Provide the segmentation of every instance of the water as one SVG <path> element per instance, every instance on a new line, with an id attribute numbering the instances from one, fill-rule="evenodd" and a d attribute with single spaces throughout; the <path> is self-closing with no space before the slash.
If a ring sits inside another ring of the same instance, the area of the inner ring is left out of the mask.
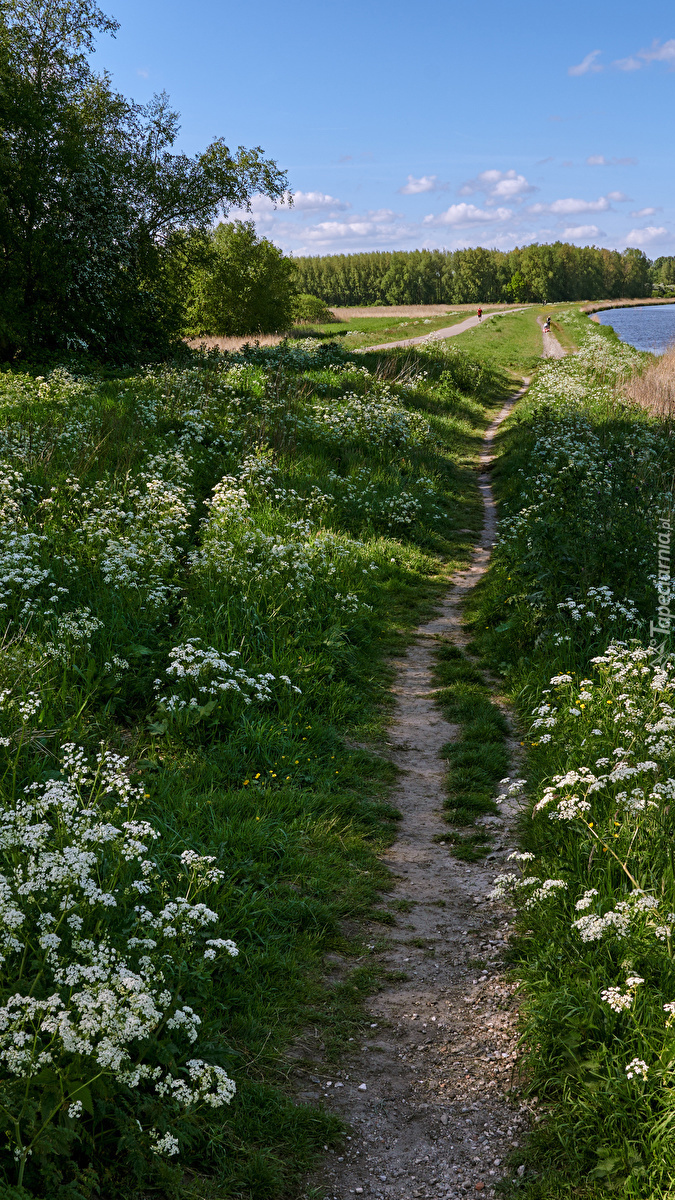
<path id="1" fill-rule="evenodd" d="M 643 351 L 650 351 L 657 355 L 663 354 L 675 340 L 675 305 L 651 305 L 620 309 L 608 309 L 597 314 L 598 321 L 604 325 L 611 325 L 620 339 Z"/>

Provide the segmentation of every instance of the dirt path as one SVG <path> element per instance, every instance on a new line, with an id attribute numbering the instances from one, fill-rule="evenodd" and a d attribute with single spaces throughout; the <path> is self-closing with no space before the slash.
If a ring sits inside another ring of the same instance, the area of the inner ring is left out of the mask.
<path id="1" fill-rule="evenodd" d="M 407 347 L 438 340 L 443 340 L 467 331 L 480 323 L 478 316 L 474 315 L 461 322 L 450 327 L 446 327 L 415 338 L 398 340 L 374 346 L 363 347 L 362 352 L 369 352 L 401 347 Z M 502 311 L 484 314 L 482 320 L 485 321 L 494 317 L 504 315 L 504 309 Z M 519 308 L 505 310 L 510 313 L 524 311 Z"/>
<path id="2" fill-rule="evenodd" d="M 503 915 L 484 899 L 513 845 L 511 830 L 517 801 L 504 803 L 501 817 L 486 817 L 498 836 L 489 858 L 472 866 L 458 862 L 432 837 L 448 828 L 442 820 L 445 766 L 438 753 L 458 732 L 435 708 L 432 687 L 433 650 L 437 636 L 465 644 L 459 604 L 486 571 L 495 537 L 496 514 L 489 476 L 492 438 L 514 403 L 516 396 L 503 409 L 486 434 L 479 483 L 485 507 L 485 526 L 469 568 L 456 574 L 439 614 L 420 629 L 400 668 L 394 688 L 397 705 L 390 732 L 391 759 L 403 771 L 392 801 L 403 814 L 398 839 L 385 856 L 397 880 L 386 906 L 398 912 L 396 928 L 371 925 L 374 955 L 388 974 L 388 985 L 370 1001 L 371 1036 L 329 1075 L 310 1077 L 302 1099 L 322 1102 L 350 1123 L 351 1137 L 343 1154 L 330 1155 L 311 1182 L 327 1199 L 344 1200 L 354 1195 L 438 1200 L 477 1193 L 492 1197 L 504 1156 L 521 1143 L 530 1115 L 504 1092 L 510 1086 L 515 1056 L 515 1013 L 511 986 L 505 982 L 499 963 L 509 930 Z M 512 741 L 515 762 L 520 748 Z M 336 971 L 343 964 L 334 956 Z"/>
<path id="3" fill-rule="evenodd" d="M 547 332 L 544 329 L 544 317 L 537 317 L 537 321 L 542 329 L 543 344 L 542 357 L 559 358 L 565 357 L 568 354 L 551 330 Z"/>

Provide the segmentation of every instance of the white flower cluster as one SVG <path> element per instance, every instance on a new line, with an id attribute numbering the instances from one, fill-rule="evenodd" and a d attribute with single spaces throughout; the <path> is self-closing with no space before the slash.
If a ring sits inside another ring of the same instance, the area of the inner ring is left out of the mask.
<path id="1" fill-rule="evenodd" d="M 161 695 L 162 690 L 166 685 L 160 680 L 155 681 L 158 706 L 164 713 L 175 714 L 187 709 L 197 709 L 208 697 L 220 699 L 227 693 L 235 694 L 246 705 L 253 703 L 264 703 L 272 699 L 275 676 L 270 673 L 253 675 L 236 663 L 241 657 L 241 651 L 220 652 L 212 647 L 201 647 L 199 638 L 191 638 L 170 650 L 166 676 L 181 687 L 181 692 Z M 300 693 L 301 689 L 289 682 L 285 685 L 293 692 Z M 286 677 L 280 677 L 285 683 Z"/>
<path id="2" fill-rule="evenodd" d="M 354 442 L 363 442 L 374 448 L 424 445 L 432 439 L 431 427 L 425 418 L 404 408 L 390 390 L 385 387 L 379 397 L 372 396 L 362 397 L 354 393 L 347 393 L 340 402 L 320 403 L 315 404 L 312 417 L 305 420 L 305 430 L 313 430 L 317 436 L 330 444 L 342 445 Z"/>
<path id="3" fill-rule="evenodd" d="M 154 1038 L 161 1039 L 164 1028 L 194 1044 L 201 1021 L 194 1009 L 178 1000 L 177 978 L 188 962 L 206 969 L 220 950 L 233 957 L 238 951 L 232 940 L 205 936 L 219 920 L 218 914 L 194 896 L 223 877 L 210 858 L 186 850 L 181 857 L 186 894 L 169 899 L 148 850 L 159 834 L 135 814 L 141 791 L 129 780 L 128 760 L 104 749 L 92 766 L 80 747 L 64 745 L 62 778 L 29 786 L 13 805 L 0 812 L 3 872 L 0 876 L 0 945 L 5 1001 L 0 1007 L 0 1063 L 8 1080 L 22 1081 L 12 1102 L 19 1129 L 46 1069 L 59 1076 L 65 1100 L 73 1089 L 72 1116 L 82 1112 L 77 1093 L 87 1072 L 92 1079 L 103 1074 L 124 1087 L 148 1087 L 178 1107 L 229 1104 L 236 1087 L 223 1069 L 195 1058 L 174 1070 L 151 1064 Z M 144 895 L 144 903 L 134 905 L 133 893 Z M 62 1102 L 61 1097 L 46 1120 L 53 1119 Z"/>
<path id="4" fill-rule="evenodd" d="M 626 993 L 622 993 L 620 988 L 612 987 L 602 990 L 601 995 L 601 999 L 614 1011 L 619 1013 L 630 1008 L 633 1002 L 636 988 L 645 981 L 641 976 L 629 976 L 626 981 L 626 987 L 630 990 Z"/>
<path id="5" fill-rule="evenodd" d="M 626 1074 L 628 1079 L 638 1078 L 647 1079 L 649 1068 L 645 1061 L 639 1058 L 635 1057 L 625 1066 Z"/>

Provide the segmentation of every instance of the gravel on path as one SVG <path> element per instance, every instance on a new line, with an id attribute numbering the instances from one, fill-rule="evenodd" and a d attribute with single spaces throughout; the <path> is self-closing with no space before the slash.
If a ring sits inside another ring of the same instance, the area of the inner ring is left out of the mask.
<path id="1" fill-rule="evenodd" d="M 457 736 L 457 728 L 444 720 L 435 706 L 432 671 L 438 637 L 463 645 L 468 641 L 461 622 L 460 603 L 486 571 L 496 535 L 496 507 L 490 484 L 491 442 L 518 396 L 508 402 L 487 432 L 480 461 L 480 483 L 486 522 L 469 567 L 453 575 L 450 589 L 437 615 L 421 628 L 398 669 L 394 690 L 396 709 L 389 736 L 389 756 L 402 772 L 391 802 L 403 813 L 397 840 L 384 856 L 396 881 L 386 906 L 399 912 L 396 927 L 370 926 L 373 955 L 385 970 L 386 988 L 370 999 L 370 1032 L 337 1067 L 316 1066 L 314 1075 L 305 1075 L 298 1099 L 323 1104 L 349 1124 L 350 1136 L 343 1151 L 330 1152 L 308 1183 L 329 1200 L 348 1200 L 353 1196 L 441 1200 L 480 1195 L 492 1198 L 507 1155 L 522 1145 L 533 1114 L 511 1089 L 517 1069 L 516 997 L 500 963 L 509 938 L 509 911 L 487 902 L 487 894 L 516 842 L 512 831 L 519 802 L 512 800 L 497 815 L 484 818 L 497 835 L 495 845 L 485 860 L 470 865 L 459 862 L 433 836 L 448 829 L 442 819 L 445 766 L 439 755 L 443 745 Z M 331 954 L 333 969 L 348 972 L 349 962 Z M 515 768 L 521 750 L 515 737 L 510 740 Z"/>
<path id="2" fill-rule="evenodd" d="M 538 317 L 537 320 L 542 330 L 543 344 L 542 357 L 547 358 L 561 358 L 566 356 L 567 352 L 550 329 L 548 332 L 544 330 L 544 317 Z"/>

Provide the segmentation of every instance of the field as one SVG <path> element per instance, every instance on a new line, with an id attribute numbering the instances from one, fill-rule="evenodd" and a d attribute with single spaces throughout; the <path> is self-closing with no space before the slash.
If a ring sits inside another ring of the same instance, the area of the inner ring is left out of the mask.
<path id="1" fill-rule="evenodd" d="M 481 520 L 474 465 L 482 431 L 504 392 L 501 377 L 460 353 L 395 354 L 352 361 L 341 346 L 310 341 L 229 356 L 213 354 L 142 371 L 3 373 L 0 383 L 3 464 L 1 736 L 4 848 L 0 1123 L 11 1151 L 2 1161 L 7 1196 L 57 1198 L 204 1195 L 270 1197 L 294 1194 L 305 1167 L 342 1135 L 342 1124 L 324 1110 L 294 1103 L 288 1055 L 300 1030 L 315 1029 L 328 1062 L 364 1024 L 360 998 L 378 986 L 378 971 L 358 930 L 388 880 L 377 853 L 394 835 L 397 814 L 386 802 L 393 768 L 354 743 L 377 732 L 386 718 L 390 655 L 401 651 L 414 623 L 433 605 L 453 567 L 465 561 Z M 354 964 L 344 985 L 325 985 L 323 955 L 336 948 Z"/>
<path id="2" fill-rule="evenodd" d="M 394 318 L 411 318 L 416 319 L 429 317 L 433 318 L 454 313 L 462 313 L 470 316 L 477 308 L 477 303 L 463 304 L 449 304 L 417 304 L 362 307 L 332 307 L 332 311 L 339 320 L 348 322 L 354 319 L 373 317 L 384 315 Z M 484 311 L 500 311 L 508 309 L 508 304 L 493 304 L 484 306 Z"/>
<path id="3" fill-rule="evenodd" d="M 208 337 L 185 339 L 191 348 L 198 349 L 202 346 L 223 351 L 237 351 L 253 341 L 261 345 L 277 345 L 287 336 L 300 339 L 313 334 L 326 338 L 341 337 L 346 349 L 364 349 L 370 346 L 409 337 L 414 338 L 457 323 L 475 312 L 475 305 L 452 309 L 442 306 L 402 306 L 383 309 L 377 308 L 351 311 L 335 309 L 340 321 L 322 324 L 298 326 L 287 334 L 264 334 L 257 337 Z M 496 311 L 498 306 L 488 306 L 484 312 Z"/>

